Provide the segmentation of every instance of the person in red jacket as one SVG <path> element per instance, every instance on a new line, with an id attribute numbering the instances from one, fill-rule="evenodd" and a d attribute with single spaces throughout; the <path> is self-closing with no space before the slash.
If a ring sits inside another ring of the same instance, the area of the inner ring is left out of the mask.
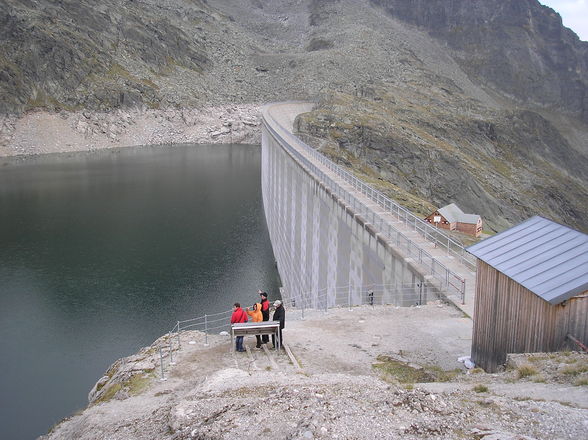
<path id="1" fill-rule="evenodd" d="M 233 312 L 231 318 L 231 324 L 240 323 L 244 323 L 248 321 L 247 314 L 241 307 L 239 302 L 235 302 L 233 308 Z M 244 336 L 236 336 L 236 351 L 241 352 L 247 351 L 243 347 L 243 342 Z"/>

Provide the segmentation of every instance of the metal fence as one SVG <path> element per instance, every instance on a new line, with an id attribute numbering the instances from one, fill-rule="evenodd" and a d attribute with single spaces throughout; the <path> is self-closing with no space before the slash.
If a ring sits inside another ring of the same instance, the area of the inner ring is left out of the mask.
<path id="1" fill-rule="evenodd" d="M 475 258 L 466 252 L 462 244 L 457 242 L 452 238 L 414 215 L 378 191 L 363 182 L 328 159 L 293 135 L 273 119 L 274 123 L 281 128 L 289 139 L 285 139 L 264 120 L 264 126 L 293 158 L 322 182 L 338 197 L 343 200 L 368 222 L 373 225 L 389 241 L 405 252 L 419 264 L 427 269 L 428 273 L 437 281 L 439 287 L 445 290 L 450 294 L 455 294 L 461 297 L 462 304 L 465 300 L 465 280 L 442 263 L 397 229 L 383 216 L 388 215 L 405 225 L 439 247 L 445 249 L 448 255 L 455 257 L 471 270 L 475 270 Z M 377 212 L 349 191 L 349 186 L 362 194 L 383 210 Z M 339 178 L 343 179 L 347 187 L 334 180 L 315 164 L 315 161 L 326 167 Z M 291 144 L 297 145 L 305 154 L 294 148 Z"/>
<path id="2" fill-rule="evenodd" d="M 289 319 L 304 318 L 306 313 L 315 312 L 328 313 L 329 309 L 362 306 L 380 306 L 389 305 L 401 307 L 425 305 L 431 301 L 440 299 L 438 289 L 419 283 L 412 285 L 379 285 L 375 284 L 360 287 L 350 285 L 322 289 L 317 292 L 306 292 L 296 297 L 290 297 L 287 292 L 281 291 L 284 307 L 290 312 L 297 312 L 289 315 Z M 160 362 L 160 380 L 166 380 L 166 371 L 175 364 L 174 359 L 182 345 L 182 333 L 188 331 L 200 331 L 203 335 L 203 344 L 208 346 L 208 338 L 210 334 L 218 334 L 223 331 L 230 333 L 232 309 L 214 314 L 205 314 L 194 318 L 177 321 L 159 348 Z"/>
<path id="3" fill-rule="evenodd" d="M 327 312 L 333 308 L 349 307 L 367 305 L 373 306 L 380 305 L 390 305 L 402 307 L 425 305 L 432 300 L 439 300 L 439 290 L 423 283 L 416 283 L 412 285 L 390 285 L 376 284 L 357 286 L 352 285 L 321 289 L 316 292 L 307 292 L 295 297 L 290 297 L 287 292 L 283 292 L 283 301 L 285 305 L 299 310 L 304 317 L 304 311 L 309 309 Z"/>
<path id="4" fill-rule="evenodd" d="M 182 345 L 181 336 L 182 332 L 191 330 L 200 331 L 204 336 L 204 345 L 208 345 L 208 335 L 225 331 L 230 332 L 230 318 L 233 310 L 229 310 L 213 314 L 208 314 L 185 320 L 177 321 L 173 328 L 169 331 L 163 343 L 159 346 L 160 369 L 160 380 L 166 380 L 166 372 L 171 366 L 175 365 L 174 358 L 176 352 L 180 350 Z"/>

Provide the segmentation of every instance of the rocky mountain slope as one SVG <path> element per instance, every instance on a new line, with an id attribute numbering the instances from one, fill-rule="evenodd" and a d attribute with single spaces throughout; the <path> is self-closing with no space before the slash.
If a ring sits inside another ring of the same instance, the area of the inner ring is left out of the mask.
<path id="1" fill-rule="evenodd" d="M 257 124 L 249 118 L 249 108 L 270 101 L 305 99 L 320 103 L 314 112 L 299 119 L 298 131 L 312 143 L 421 214 L 435 206 L 456 201 L 465 211 L 483 214 L 490 229 L 498 230 L 538 213 L 588 232 L 588 115 L 588 45 L 562 26 L 559 16 L 534 0 L 448 0 L 271 0 L 104 0 L 98 5 L 88 0 L 7 0 L 0 4 L 0 113 L 0 154 L 7 155 L 124 145 L 129 142 L 250 141 Z M 47 145 L 38 127 L 59 126 L 58 146 Z M 208 132 L 196 126 L 218 119 Z M 226 113 L 238 113 L 245 107 L 247 116 L 227 118 Z"/>
<path id="2" fill-rule="evenodd" d="M 469 1 L 451 0 L 372 0 L 373 4 L 380 6 L 389 14 L 403 21 L 417 26 L 452 49 L 453 58 L 470 77 L 504 95 L 516 97 L 519 102 L 531 105 L 539 105 L 570 113 L 588 123 L 588 42 L 583 42 L 571 31 L 563 26 L 558 14 L 534 0 Z"/>

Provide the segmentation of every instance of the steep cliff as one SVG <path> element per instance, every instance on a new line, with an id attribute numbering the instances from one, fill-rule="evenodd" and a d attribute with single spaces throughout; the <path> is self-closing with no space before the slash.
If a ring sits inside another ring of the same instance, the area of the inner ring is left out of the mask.
<path id="1" fill-rule="evenodd" d="M 446 43 L 454 52 L 454 58 L 470 77 L 506 96 L 512 96 L 530 105 L 539 105 L 566 111 L 588 122 L 588 42 L 580 41 L 574 33 L 562 25 L 561 17 L 551 9 L 540 4 L 535 0 L 370 0 L 374 4 L 380 6 L 391 15 L 425 30 L 433 37 Z"/>

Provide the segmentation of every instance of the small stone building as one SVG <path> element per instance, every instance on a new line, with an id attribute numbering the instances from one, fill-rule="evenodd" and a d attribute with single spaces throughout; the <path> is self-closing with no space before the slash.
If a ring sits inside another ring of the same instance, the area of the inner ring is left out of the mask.
<path id="1" fill-rule="evenodd" d="M 548 352 L 579 348 L 571 340 L 570 336 L 588 346 L 588 235 L 538 216 L 535 216 L 516 226 L 467 248 L 468 252 L 478 257 L 471 357 L 474 362 L 488 372 L 493 372 L 506 361 L 507 353 Z"/>
<path id="2" fill-rule="evenodd" d="M 481 234 L 483 226 L 481 216 L 474 214 L 465 214 L 456 204 L 452 203 L 435 211 L 425 218 L 425 221 L 434 224 L 436 223 L 439 228 L 460 232 L 477 237 Z"/>

